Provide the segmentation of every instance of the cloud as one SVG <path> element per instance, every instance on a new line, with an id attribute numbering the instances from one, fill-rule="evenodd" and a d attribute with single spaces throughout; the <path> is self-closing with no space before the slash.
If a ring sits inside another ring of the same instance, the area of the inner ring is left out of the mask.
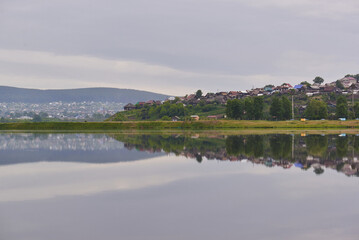
<path id="1" fill-rule="evenodd" d="M 279 0 L 256 1 L 242 0 L 198 0 L 192 1 L 170 0 L 157 0 L 153 2 L 145 0 L 122 1 L 106 0 L 102 4 L 87 0 L 70 1 L 66 0 L 32 0 L 28 1 L 2 0 L 0 10 L 0 43 L 1 49 L 0 84 L 32 88 L 70 88 L 103 86 L 107 87 L 132 88 L 177 95 L 184 95 L 200 89 L 207 91 L 243 90 L 268 84 L 280 84 L 284 82 L 296 83 L 303 80 L 311 81 L 316 75 L 326 76 L 325 79 L 337 79 L 348 73 L 357 73 L 353 66 L 359 64 L 355 51 L 359 36 L 355 30 L 359 19 L 358 8 L 359 2 L 351 0 L 341 1 L 320 0 L 316 1 L 302 0 L 285 1 Z"/>
<path id="2" fill-rule="evenodd" d="M 358 64 L 354 61 L 350 59 L 338 59 L 338 57 L 334 55 L 324 54 L 319 54 L 310 52 L 302 51 L 289 51 L 283 53 L 278 59 L 275 63 L 278 72 L 280 72 L 285 75 L 295 72 L 300 73 L 304 80 L 304 76 L 310 76 L 314 79 L 315 76 L 322 76 L 328 82 L 332 82 L 342 77 L 347 74 L 356 73 L 358 68 Z"/>
<path id="3" fill-rule="evenodd" d="M 254 169 L 251 163 L 241 164 L 241 167 L 233 168 L 218 168 L 217 162 L 205 163 L 207 171 L 198 172 L 198 169 L 194 168 L 189 169 L 188 166 L 193 164 L 193 159 L 187 159 L 183 158 L 179 159 L 175 156 L 163 156 L 144 161 L 126 162 L 119 163 L 101 164 L 45 162 L 23 164 L 6 166 L 1 168 L 0 185 L 0 202 L 24 201 L 46 199 L 64 196 L 70 196 L 91 195 L 109 191 L 117 191 L 136 190 L 156 186 L 161 186 L 169 184 L 176 181 L 182 181 L 190 179 L 226 176 L 233 174 L 242 174 L 265 175 L 275 174 L 284 170 L 277 168 L 265 170 L 263 166 L 259 166 Z"/>
<path id="4" fill-rule="evenodd" d="M 282 0 L 268 0 L 264 1 L 258 0 L 251 1 L 243 0 L 239 0 L 240 2 L 245 3 L 252 6 L 259 7 L 274 7 L 282 9 L 288 9 L 291 13 L 298 14 L 306 16 L 322 18 L 331 18 L 335 19 L 347 17 L 348 15 L 355 14 L 359 14 L 359 2 L 355 0 L 299 0 L 284 1 Z"/>
<path id="5" fill-rule="evenodd" d="M 22 87 L 26 86 L 44 89 L 52 88 L 105 87 L 133 88 L 177 95 L 184 95 L 199 89 L 206 91 L 229 90 L 244 90 L 247 88 L 264 86 L 265 84 L 278 81 L 278 77 L 267 75 L 242 75 L 210 74 L 186 71 L 175 69 L 165 66 L 157 65 L 134 61 L 118 60 L 111 60 L 88 56 L 72 56 L 60 55 L 47 52 L 12 50 L 7 50 L 1 49 L 0 54 L 1 69 L 0 80 L 1 84 Z M 281 78 L 295 81 L 296 78 L 286 76 Z"/>

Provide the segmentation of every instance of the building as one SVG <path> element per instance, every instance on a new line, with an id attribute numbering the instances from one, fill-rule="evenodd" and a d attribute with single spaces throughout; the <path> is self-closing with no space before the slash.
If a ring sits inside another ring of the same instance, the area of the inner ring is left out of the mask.
<path id="1" fill-rule="evenodd" d="M 130 103 L 124 106 L 124 110 L 127 111 L 132 110 L 136 108 L 133 104 Z"/>
<path id="2" fill-rule="evenodd" d="M 352 84 L 356 84 L 357 82 L 357 80 L 353 77 L 345 77 L 339 80 L 345 88 L 349 88 Z"/>
<path id="3" fill-rule="evenodd" d="M 189 117 L 193 120 L 197 120 L 196 121 L 200 119 L 201 118 L 197 115 L 192 115 Z"/>

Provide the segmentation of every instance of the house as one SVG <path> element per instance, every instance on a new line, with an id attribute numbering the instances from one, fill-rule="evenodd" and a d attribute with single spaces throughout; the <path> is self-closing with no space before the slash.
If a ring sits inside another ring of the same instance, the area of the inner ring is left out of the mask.
<path id="1" fill-rule="evenodd" d="M 330 86 L 326 85 L 322 91 L 327 93 L 334 92 L 335 92 L 336 88 L 335 86 Z"/>
<path id="2" fill-rule="evenodd" d="M 239 94 L 239 92 L 235 91 L 230 91 L 228 94 L 228 96 L 229 98 L 234 99 L 238 98 Z"/>
<path id="3" fill-rule="evenodd" d="M 353 91 L 355 90 L 359 90 L 359 83 L 354 83 L 356 84 L 353 84 L 348 88 Z"/>
<path id="4" fill-rule="evenodd" d="M 205 95 L 205 99 L 206 97 L 207 99 L 210 98 L 214 98 L 216 94 L 214 93 L 208 93 Z"/>
<path id="5" fill-rule="evenodd" d="M 155 103 L 155 101 L 154 100 L 150 100 L 146 102 L 146 105 L 154 105 Z"/>
<path id="6" fill-rule="evenodd" d="M 125 111 L 129 111 L 135 109 L 136 108 L 135 105 L 134 105 L 130 103 L 126 105 L 125 104 L 124 109 Z"/>
<path id="7" fill-rule="evenodd" d="M 195 94 L 191 94 L 187 96 L 186 99 L 187 100 L 191 100 L 195 99 Z"/>
<path id="8" fill-rule="evenodd" d="M 273 88 L 269 86 L 265 86 L 267 87 L 264 87 L 264 91 L 267 92 L 272 92 L 273 90 Z"/>
<path id="9" fill-rule="evenodd" d="M 177 116 L 173 116 L 175 117 L 172 117 L 172 121 L 175 122 L 179 121 L 181 119 Z"/>
<path id="10" fill-rule="evenodd" d="M 192 115 L 189 117 L 193 120 L 197 120 L 196 121 L 200 119 L 201 118 L 197 115 Z"/>
<path id="11" fill-rule="evenodd" d="M 296 86 L 295 84 L 294 89 L 299 92 L 305 91 L 306 88 L 305 85 L 301 84 L 297 85 Z"/>
<path id="12" fill-rule="evenodd" d="M 139 105 L 141 107 L 145 106 L 147 104 L 144 102 L 139 102 L 135 105 Z"/>
<path id="13" fill-rule="evenodd" d="M 339 80 L 342 84 L 345 87 L 343 88 L 348 88 L 353 84 L 357 83 L 357 80 L 353 77 L 345 77 Z"/>
<path id="14" fill-rule="evenodd" d="M 224 115 L 220 114 L 218 115 L 213 115 L 207 116 L 207 118 L 216 120 L 219 119 L 223 119 L 224 117 Z"/>
<path id="15" fill-rule="evenodd" d="M 217 116 L 215 115 L 211 115 L 206 117 L 209 119 L 217 120 Z"/>
<path id="16" fill-rule="evenodd" d="M 293 87 L 291 84 L 287 83 L 283 83 L 281 86 L 282 91 L 284 88 L 286 90 L 294 88 Z"/>

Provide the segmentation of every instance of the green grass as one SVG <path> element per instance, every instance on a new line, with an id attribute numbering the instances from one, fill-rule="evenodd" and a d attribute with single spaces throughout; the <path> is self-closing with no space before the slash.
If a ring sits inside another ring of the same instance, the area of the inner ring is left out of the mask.
<path id="1" fill-rule="evenodd" d="M 111 122 L 51 122 L 29 123 L 4 123 L 0 124 L 0 130 L 23 130 L 36 131 L 40 130 L 61 131 L 106 131 L 129 130 L 162 130 L 171 129 L 175 130 L 188 129 L 201 130 L 224 129 L 232 130 L 239 129 L 338 129 L 359 128 L 359 121 L 354 120 L 348 121 L 334 121 L 326 120 L 301 122 L 299 121 L 250 121 L 244 120 L 240 121 L 232 120 L 203 120 L 201 121 L 172 122 L 168 121 L 133 121 Z"/>

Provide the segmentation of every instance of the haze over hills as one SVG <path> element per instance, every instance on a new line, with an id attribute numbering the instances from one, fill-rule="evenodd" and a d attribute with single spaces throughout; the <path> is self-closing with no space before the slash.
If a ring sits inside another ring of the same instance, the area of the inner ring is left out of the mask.
<path id="1" fill-rule="evenodd" d="M 82 102 L 86 101 L 103 102 L 134 103 L 141 101 L 156 100 L 164 100 L 170 96 L 167 95 L 144 91 L 129 89 L 107 88 L 91 88 L 69 89 L 49 90 L 29 89 L 4 86 L 0 86 L 0 102 L 42 103 L 57 102 L 61 101 L 64 102 Z"/>

